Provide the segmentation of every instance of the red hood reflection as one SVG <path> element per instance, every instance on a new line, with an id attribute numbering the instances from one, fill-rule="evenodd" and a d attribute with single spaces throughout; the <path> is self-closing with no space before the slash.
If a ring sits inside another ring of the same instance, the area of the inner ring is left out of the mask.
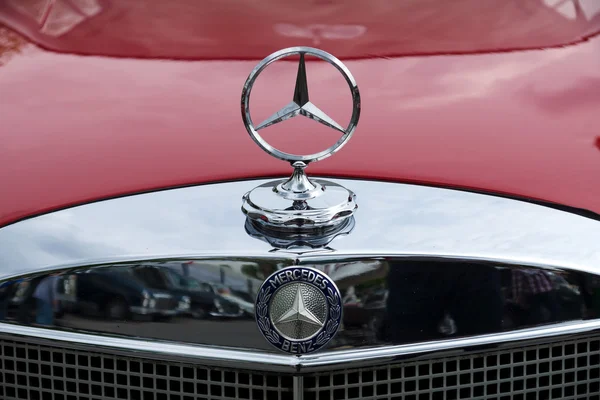
<path id="1" fill-rule="evenodd" d="M 359 0 L 314 0 L 299 2 L 280 0 L 254 1 L 226 0 L 176 0 L 164 2 L 144 0 L 6 0 L 0 4 L 0 20 L 26 35 L 41 46 L 62 52 L 131 57 L 195 59 L 259 59 L 278 49 L 302 44 L 319 47 L 341 58 L 389 57 L 411 54 L 432 54 L 511 50 L 557 46 L 579 41 L 600 29 L 597 17 L 600 7 L 589 1 L 573 0 L 524 0 L 504 1 L 456 0 L 451 2 L 440 0 L 374 0 L 367 2 Z"/>
<path id="2" fill-rule="evenodd" d="M 236 1 L 174 2 L 108 1 L 57 0 L 50 9 L 46 0 L 11 0 L 0 3 L 0 18 L 44 47 L 66 52 L 152 57 L 209 58 L 213 60 L 184 61 L 85 56 L 44 51 L 6 30 L 0 33 L 0 140 L 0 226 L 42 212 L 109 197 L 181 185 L 290 174 L 290 166 L 266 155 L 249 139 L 239 115 L 241 87 L 257 61 L 274 50 L 291 45 L 319 46 L 342 59 L 357 80 L 362 96 L 361 121 L 354 136 L 338 155 L 309 166 L 308 174 L 422 183 L 492 192 L 559 204 L 600 213 L 600 153 L 597 148 L 600 101 L 600 40 L 596 37 L 576 45 L 540 50 L 483 54 L 394 57 L 376 56 L 412 53 L 473 51 L 522 47 L 552 46 L 577 40 L 599 26 L 598 10 L 585 9 L 577 2 L 560 2 L 577 5 L 574 15 L 540 1 L 497 2 L 461 1 L 425 12 L 427 1 L 374 2 L 358 7 L 356 2 L 316 2 L 302 7 L 303 12 L 289 13 L 288 2 L 251 2 L 243 7 Z M 310 90 L 320 107 L 335 120 L 347 121 L 351 104 L 344 81 L 327 63 L 307 62 Z M 293 92 L 297 63 L 283 61 L 260 77 L 252 107 L 253 119 L 262 120 L 287 103 Z M 273 128 L 273 145 L 300 153 L 326 147 L 332 139 L 309 121 L 291 122 Z M 75 10 L 81 18 L 65 18 L 50 30 L 56 11 Z M 254 58 L 247 61 L 230 61 L 226 58 Z"/>

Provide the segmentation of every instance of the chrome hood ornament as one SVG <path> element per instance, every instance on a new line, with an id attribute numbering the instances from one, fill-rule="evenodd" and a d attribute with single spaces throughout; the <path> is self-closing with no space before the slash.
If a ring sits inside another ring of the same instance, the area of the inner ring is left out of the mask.
<path id="1" fill-rule="evenodd" d="M 259 290 L 255 305 L 256 319 L 259 329 L 268 342 L 283 351 L 295 354 L 304 354 L 316 351 L 326 345 L 335 335 L 340 327 L 342 315 L 342 305 L 340 293 L 334 282 L 325 274 L 315 269 L 307 267 L 288 267 L 274 273 L 266 279 Z"/>
<path id="2" fill-rule="evenodd" d="M 293 47 L 273 53 L 258 64 L 250 74 L 243 88 L 241 101 L 243 121 L 250 136 L 263 150 L 274 157 L 289 162 L 294 169 L 290 178 L 266 183 L 245 194 L 243 198 L 242 211 L 247 215 L 246 230 L 251 235 L 267 241 L 275 247 L 286 248 L 294 246 L 320 247 L 326 245 L 337 235 L 351 232 L 354 225 L 353 214 L 357 208 L 356 197 L 353 192 L 335 183 L 320 179 L 309 179 L 304 170 L 311 163 L 324 159 L 332 155 L 348 142 L 355 130 L 360 116 L 360 94 L 355 81 L 349 70 L 335 57 L 324 51 L 307 47 Z M 292 101 L 257 126 L 252 121 L 249 104 L 250 94 L 256 79 L 263 70 L 275 61 L 293 55 L 299 55 L 298 71 Z M 343 76 L 348 84 L 353 101 L 352 117 L 345 129 L 309 100 L 308 82 L 304 55 L 312 55 L 333 65 Z M 273 125 L 298 116 L 303 116 L 311 119 L 341 133 L 341 137 L 331 147 L 313 154 L 301 155 L 284 152 L 275 148 L 262 138 L 259 131 Z"/>

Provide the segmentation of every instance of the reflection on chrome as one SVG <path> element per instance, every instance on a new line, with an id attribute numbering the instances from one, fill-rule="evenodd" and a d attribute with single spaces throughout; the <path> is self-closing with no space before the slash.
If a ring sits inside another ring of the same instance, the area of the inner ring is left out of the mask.
<path id="1" fill-rule="evenodd" d="M 258 398 L 295 399 L 367 398 L 384 387 L 388 390 L 376 398 L 403 397 L 456 398 L 459 389 L 463 398 L 534 394 L 540 398 L 560 390 L 559 398 L 581 386 L 580 372 L 587 374 L 584 394 L 597 394 L 600 320 L 600 253 L 597 246 L 600 229 L 598 221 L 546 207 L 503 198 L 444 189 L 377 182 L 339 180 L 356 191 L 362 202 L 352 234 L 335 236 L 325 247 L 294 246 L 284 249 L 252 237 L 243 229 L 245 218 L 239 211 L 239 197 L 262 181 L 234 182 L 162 191 L 98 202 L 35 217 L 0 229 L 0 368 L 7 391 L 0 384 L 0 395 L 26 392 L 33 379 L 42 379 L 48 368 L 73 372 L 65 374 L 55 373 L 42 387 L 66 398 L 72 393 L 54 389 L 76 385 L 75 395 L 114 397 L 106 390 L 121 389 L 123 398 L 162 394 L 169 398 Z M 264 339 L 253 316 L 257 292 L 268 276 L 289 266 L 316 268 L 337 285 L 342 312 L 335 337 L 313 354 L 282 354 Z M 421 390 L 421 382 L 428 382 L 431 390 Z M 536 370 L 535 379 L 522 371 Z M 552 377 L 552 388 L 543 383 Z"/>
<path id="2" fill-rule="evenodd" d="M 470 261 L 401 257 L 395 258 L 303 263 L 327 273 L 340 289 L 343 306 L 342 327 L 329 346 L 329 350 L 405 344 L 513 331 L 543 325 L 600 318 L 600 277 L 577 271 Z M 221 259 L 167 259 L 77 267 L 5 280 L 0 285 L 1 319 L 9 323 L 167 340 L 179 342 L 273 351 L 260 334 L 254 321 L 254 300 L 264 278 L 285 265 L 282 261 L 237 257 L 233 260 Z"/>
<path id="3" fill-rule="evenodd" d="M 338 236 L 323 248 L 274 249 L 269 243 L 252 238 L 243 228 L 246 216 L 239 212 L 239 196 L 266 181 L 242 181 L 168 190 L 103 201 L 42 215 L 0 229 L 0 332 L 66 340 L 100 342 L 133 350 L 174 351 L 181 355 L 211 355 L 204 362 L 217 363 L 227 359 L 279 360 L 287 366 L 358 362 L 485 344 L 540 339 L 556 334 L 592 332 L 600 325 L 597 239 L 600 235 L 598 221 L 530 203 L 455 190 L 356 180 L 335 180 L 355 190 L 362 202 L 352 234 Z M 324 350 L 292 360 L 280 354 L 263 338 L 254 319 L 254 304 L 258 288 L 272 272 L 293 265 L 315 267 L 328 275 L 340 289 L 343 306 L 341 327 Z"/>

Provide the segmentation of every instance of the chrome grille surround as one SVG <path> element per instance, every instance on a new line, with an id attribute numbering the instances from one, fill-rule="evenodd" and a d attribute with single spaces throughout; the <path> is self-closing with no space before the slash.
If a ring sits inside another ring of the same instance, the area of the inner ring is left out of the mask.
<path id="1" fill-rule="evenodd" d="M 396 273 L 393 282 L 382 283 L 381 279 L 390 280 L 390 271 L 406 271 L 412 278 L 403 281 L 414 282 L 419 279 L 430 299 L 435 298 L 433 291 L 446 291 L 450 289 L 428 284 L 438 280 L 457 286 L 468 277 L 479 291 L 461 291 L 471 296 L 500 295 L 500 290 L 511 288 L 490 268 L 511 268 L 560 272 L 588 285 L 595 276 L 598 287 L 600 252 L 596 246 L 600 231 L 599 221 L 537 205 L 510 199 L 446 189 L 403 184 L 353 180 L 337 180 L 354 189 L 361 198 L 361 211 L 356 214 L 356 226 L 352 234 L 335 239 L 328 248 L 308 251 L 273 251 L 271 246 L 248 235 L 244 228 L 245 218 L 239 211 L 239 195 L 254 187 L 262 181 L 244 181 L 212 184 L 141 194 L 97 202 L 50 213 L 0 228 L 0 286 L 20 279 L 31 280 L 51 272 L 63 274 L 84 272 L 89 269 L 108 265 L 126 268 L 126 264 L 163 263 L 171 265 L 191 262 L 196 270 L 210 274 L 224 265 L 232 267 L 226 275 L 243 283 L 246 299 L 251 304 L 265 275 L 288 265 L 310 266 L 328 273 L 344 293 L 352 284 L 379 280 L 378 286 L 391 285 L 397 293 L 412 289 L 400 283 Z M 98 324 L 72 319 L 67 327 L 73 331 L 87 332 L 94 330 L 108 334 L 189 343 L 231 349 L 262 350 L 276 354 L 252 323 L 241 336 L 237 330 L 224 328 L 224 334 L 206 335 L 203 324 L 171 325 L 171 329 L 145 329 L 140 325 Z M 357 350 L 392 344 L 379 352 L 388 355 L 395 353 L 395 345 L 429 340 L 418 328 L 410 339 L 379 337 L 372 328 L 359 335 L 342 339 L 338 347 L 349 346 Z M 473 328 L 464 335 L 503 332 L 535 326 L 540 322 L 506 318 L 511 324 L 506 327 Z M 555 323 L 600 318 L 600 310 L 587 310 L 574 303 L 568 316 L 552 318 Z M 106 300 L 82 299 L 93 310 L 102 310 Z M 240 268 L 246 263 L 255 265 L 260 276 L 251 271 L 247 274 Z M 414 298 L 413 315 L 429 315 L 416 307 L 421 299 Z M 372 296 L 373 306 L 385 309 L 382 295 L 379 300 Z M 429 269 L 416 268 L 415 262 L 438 264 Z M 480 282 L 495 282 L 499 289 L 482 288 Z M 484 306 L 484 302 L 464 299 L 464 303 Z M 31 324 L 31 315 L 23 314 L 24 325 Z M 444 272 L 444 279 L 428 279 L 440 274 Z M 368 293 L 356 293 L 366 301 Z M 345 334 L 343 329 L 335 337 L 340 338 Z M 87 293 L 98 293 L 95 287 Z M 432 305 L 447 304 L 442 300 Z M 365 313 L 354 316 L 364 319 Z M 78 301 L 74 294 L 70 301 Z M 319 354 L 334 354 L 328 351 Z"/>
<path id="2" fill-rule="evenodd" d="M 494 398 L 493 390 L 503 392 L 502 398 L 597 398 L 597 344 L 600 327 L 600 314 L 580 314 L 526 330 L 534 324 L 516 324 L 501 330 L 437 339 L 379 341 L 372 332 L 366 332 L 357 343 L 331 348 L 310 356 L 297 357 L 266 351 L 248 335 L 238 335 L 234 344 L 220 342 L 220 335 L 200 335 L 201 327 L 191 331 L 194 340 L 184 339 L 185 328 L 173 323 L 166 337 L 153 337 L 146 325 L 131 323 L 137 330 L 125 332 L 123 321 L 110 321 L 111 329 L 94 331 L 89 324 L 42 329 L 34 326 L 30 318 L 21 324 L 0 322 L 0 376 L 1 398 L 124 398 L 177 399 L 286 398 L 307 399 L 348 398 Z M 29 219 L 0 229 L 0 279 L 36 278 L 36 274 L 84 269 L 109 263 L 149 261 L 195 262 L 199 265 L 249 261 L 275 269 L 290 265 L 318 266 L 336 280 L 348 285 L 390 276 L 390 260 L 403 261 L 392 268 L 398 271 L 407 263 L 433 260 L 444 264 L 452 278 L 463 279 L 454 269 L 458 264 L 479 263 L 474 272 L 493 266 L 565 272 L 598 277 L 600 257 L 596 244 L 600 233 L 598 221 L 525 202 L 451 190 L 381 182 L 351 181 L 362 201 L 353 233 L 332 242 L 331 248 L 308 252 L 276 251 L 245 233 L 238 195 L 257 185 L 256 180 L 169 190 L 98 202 Z M 561 370 L 544 369 L 544 350 L 561 347 Z M 100 358 L 99 368 L 84 364 L 64 364 L 78 356 Z M 507 377 L 500 359 L 507 354 L 518 364 Z M 496 373 L 487 386 L 474 379 Z M 41 368 L 50 369 L 53 378 L 41 376 Z M 38 359 L 30 358 L 29 349 L 38 349 Z M 581 358 L 587 359 L 585 368 L 577 369 Z M 185 391 L 191 381 L 202 386 Z M 97 383 L 90 381 L 92 372 L 96 372 Z M 407 293 L 391 282 L 397 293 Z M 46 361 L 40 359 L 43 350 L 48 352 Z M 505 393 L 508 383 L 515 392 Z M 498 365 L 487 362 L 496 356 Z M 438 387 L 441 377 L 446 388 Z M 521 365 L 526 376 L 519 375 Z M 523 389 L 514 386 L 523 381 Z"/>

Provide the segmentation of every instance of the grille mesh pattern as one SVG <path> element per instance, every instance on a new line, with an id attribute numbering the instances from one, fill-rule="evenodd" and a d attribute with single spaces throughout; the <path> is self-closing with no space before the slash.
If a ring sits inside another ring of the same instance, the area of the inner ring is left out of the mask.
<path id="1" fill-rule="evenodd" d="M 202 399 L 246 399 L 279 400 L 290 399 L 293 382 L 290 376 L 207 368 L 189 364 L 159 361 L 72 350 L 20 342 L 0 340 L 0 399 L 50 399 L 54 400 L 97 399 L 191 400 Z"/>
<path id="2" fill-rule="evenodd" d="M 600 399 L 600 337 L 593 337 L 482 353 L 395 364 L 387 366 L 344 370 L 304 375 L 303 380 L 304 400 L 385 399 L 421 400 L 450 399 Z M 97 399 L 141 399 L 190 400 L 204 399 L 217 400 L 240 399 L 282 400 L 293 399 L 293 378 L 289 376 L 237 370 L 209 368 L 190 364 L 104 354 L 0 339 L 0 399 L 50 399 L 54 400 Z"/>
<path id="3" fill-rule="evenodd" d="M 401 399 L 405 400 L 470 399 L 600 399 L 600 338 L 596 337 L 549 344 L 503 350 L 473 355 L 391 365 L 384 367 L 357 369 L 308 376 L 304 378 L 305 400 L 362 399 Z"/>

